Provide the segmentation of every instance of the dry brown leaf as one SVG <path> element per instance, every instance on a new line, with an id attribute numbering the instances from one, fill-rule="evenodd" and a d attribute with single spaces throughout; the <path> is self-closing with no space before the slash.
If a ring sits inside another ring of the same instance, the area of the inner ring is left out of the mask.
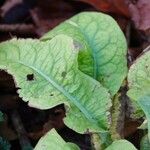
<path id="1" fill-rule="evenodd" d="M 142 31 L 146 31 L 150 30 L 150 13 L 149 15 L 150 9 L 150 1 L 148 0 L 138 0 L 136 4 L 131 3 L 130 2 L 128 6 L 130 14 L 131 14 L 131 19 L 134 23 L 136 28 Z"/>
<path id="2" fill-rule="evenodd" d="M 104 12 L 108 12 L 117 14 L 122 15 L 128 17 L 130 16 L 127 5 L 126 6 L 126 1 L 124 0 L 79 0 L 87 3 L 88 3 L 92 5 L 97 9 Z"/>
<path id="3" fill-rule="evenodd" d="M 148 0 L 79 0 L 88 3 L 95 7 L 97 9 L 104 12 L 117 14 L 119 17 L 120 15 L 131 19 L 133 22 L 136 28 L 137 29 L 141 31 L 148 32 L 149 35 L 150 29 L 150 13 L 149 15 L 150 9 L 150 1 Z"/>

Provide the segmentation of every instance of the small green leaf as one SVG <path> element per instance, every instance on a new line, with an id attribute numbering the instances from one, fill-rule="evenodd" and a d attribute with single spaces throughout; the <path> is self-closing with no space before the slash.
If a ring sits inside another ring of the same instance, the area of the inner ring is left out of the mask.
<path id="1" fill-rule="evenodd" d="M 58 133 L 53 129 L 50 131 L 44 136 L 40 139 L 38 143 L 34 149 L 35 150 L 80 150 L 78 146 L 72 143 L 66 142 L 62 139 Z"/>
<path id="2" fill-rule="evenodd" d="M 126 140 L 117 140 L 119 141 L 115 141 L 107 148 L 104 150 L 137 150 L 134 146 L 133 144 Z"/>
<path id="3" fill-rule="evenodd" d="M 53 37 L 58 34 L 65 34 L 70 36 L 74 39 L 83 44 L 77 44 L 77 46 L 81 48 L 80 49 L 78 60 L 79 64 L 79 69 L 83 72 L 91 76 L 97 80 L 110 90 L 110 92 L 113 96 L 119 89 L 121 85 L 123 80 L 126 76 L 127 72 L 127 64 L 126 57 L 127 49 L 125 37 L 117 24 L 113 18 L 107 15 L 102 13 L 92 12 L 84 12 L 75 16 L 61 24 L 46 34 L 42 39 L 43 40 L 49 39 Z"/>
<path id="4" fill-rule="evenodd" d="M 79 49 L 74 44 L 74 40 L 66 35 L 59 35 L 49 41 L 42 42 L 38 40 L 33 40 L 29 39 L 23 40 L 18 40 L 14 39 L 10 41 L 4 42 L 0 44 L 0 69 L 6 70 L 11 74 L 12 74 L 16 82 L 16 86 L 20 88 L 18 91 L 20 97 L 22 97 L 24 101 L 28 101 L 30 106 L 36 107 L 42 109 L 46 109 L 51 108 L 57 105 L 64 103 L 66 108 L 66 116 L 64 119 L 65 124 L 74 130 L 80 133 L 83 133 L 87 131 L 92 132 L 92 131 L 97 132 L 101 131 L 102 132 L 108 129 L 110 121 L 110 117 L 109 110 L 111 106 L 111 101 L 110 96 L 107 90 L 97 81 L 88 76 L 79 70 L 77 61 Z"/>
<path id="5" fill-rule="evenodd" d="M 138 100 L 138 102 L 140 106 L 144 112 L 146 116 L 148 123 L 148 136 L 150 141 L 150 95 L 146 95 L 148 96 L 144 96 Z"/>
<path id="6" fill-rule="evenodd" d="M 142 56 L 138 58 L 130 68 L 128 76 L 128 83 L 129 89 L 128 93 L 127 93 L 131 100 L 132 104 L 134 108 L 134 117 L 138 117 L 136 118 L 143 116 L 144 114 L 137 101 L 144 96 L 150 94 L 150 51 L 146 51 Z"/>
<path id="7" fill-rule="evenodd" d="M 145 135 L 142 139 L 140 143 L 140 150 L 150 150 L 150 143 L 148 137 L 148 135 Z"/>

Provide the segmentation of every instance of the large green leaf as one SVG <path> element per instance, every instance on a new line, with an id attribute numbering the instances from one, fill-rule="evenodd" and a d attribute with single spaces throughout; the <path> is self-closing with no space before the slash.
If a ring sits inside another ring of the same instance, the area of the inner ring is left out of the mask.
<path id="1" fill-rule="evenodd" d="M 134 108 L 134 116 L 136 117 L 140 117 L 144 115 L 143 111 L 142 110 L 137 102 L 139 99 L 146 95 L 150 94 L 150 51 L 147 51 L 140 57 L 136 60 L 130 68 L 128 76 L 128 80 L 129 88 L 128 95 L 130 98 Z"/>
<path id="2" fill-rule="evenodd" d="M 72 143 L 66 142 L 62 139 L 58 133 L 53 129 L 50 131 L 44 136 L 40 139 L 38 143 L 34 149 L 35 150 L 56 150 L 54 149 L 59 150 L 79 150 L 79 147 L 76 145 Z"/>
<path id="3" fill-rule="evenodd" d="M 14 39 L 0 44 L 0 68 L 6 70 L 13 75 L 16 83 L 16 86 L 20 88 L 18 91 L 20 97 L 22 97 L 24 101 L 28 101 L 30 106 L 36 107 L 42 109 L 46 109 L 51 108 L 59 104 L 65 103 L 66 109 L 67 114 L 64 121 L 69 127 L 81 133 L 88 131 L 103 131 L 108 129 L 109 123 L 109 110 L 111 106 L 111 100 L 107 90 L 97 81 L 86 75 L 79 70 L 78 69 L 78 64 L 77 60 L 79 48 L 72 38 L 64 35 L 59 35 L 49 41 L 42 42 L 37 40 L 26 39 L 26 40 L 20 39 L 18 40 Z"/>
<path id="4" fill-rule="evenodd" d="M 62 34 L 62 33 L 70 36 L 77 41 L 81 41 L 79 42 L 82 43 L 82 49 L 80 50 L 78 59 L 79 65 L 79 69 L 83 72 L 91 76 L 99 81 L 106 87 L 110 90 L 111 94 L 113 95 L 117 92 L 121 85 L 121 84 L 127 73 L 127 69 L 126 52 L 127 48 L 126 46 L 126 42 L 123 34 L 116 22 L 115 23 L 114 19 L 109 16 L 102 13 L 92 12 L 84 12 L 75 16 L 61 24 L 49 32 L 43 37 L 41 38 L 44 40 L 49 39 L 53 37 L 58 34 Z"/>
<path id="5" fill-rule="evenodd" d="M 148 136 L 150 141 L 150 92 L 149 95 L 144 96 L 138 100 L 138 102 L 140 106 L 144 112 L 146 116 L 148 123 Z"/>
<path id="6" fill-rule="evenodd" d="M 133 144 L 126 140 L 117 140 L 119 141 L 115 141 L 107 148 L 104 150 L 137 150 L 134 146 Z"/>

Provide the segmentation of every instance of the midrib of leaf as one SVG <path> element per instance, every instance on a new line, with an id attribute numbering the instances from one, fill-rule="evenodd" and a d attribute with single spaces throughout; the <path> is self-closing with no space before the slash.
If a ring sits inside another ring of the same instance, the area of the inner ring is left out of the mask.
<path id="1" fill-rule="evenodd" d="M 97 57 L 93 47 L 93 45 L 86 36 L 86 34 L 80 29 L 86 40 L 88 44 L 90 49 L 93 51 L 92 56 L 93 54 L 94 64 L 93 63 L 94 67 L 93 66 L 94 69 L 94 73 L 93 78 L 97 80 L 98 76 L 98 69 L 97 65 L 98 67 Z"/>
<path id="2" fill-rule="evenodd" d="M 99 126 L 97 121 L 94 119 L 92 118 L 94 118 L 93 115 L 92 115 L 86 110 L 84 106 L 81 105 L 77 99 L 70 94 L 63 88 L 50 77 L 46 75 L 43 73 L 42 72 L 40 69 L 35 68 L 35 67 L 24 63 L 24 62 L 19 61 L 17 62 L 32 69 L 35 71 L 44 78 L 51 84 L 59 91 L 62 93 L 81 111 L 89 121 L 94 123 L 98 125 Z"/>
<path id="3" fill-rule="evenodd" d="M 94 60 L 93 67 L 93 78 L 97 80 L 98 76 L 98 66 L 97 68 L 98 64 L 96 54 L 93 47 L 93 44 L 90 42 L 85 33 L 79 26 L 76 22 L 72 21 L 71 20 L 72 23 L 70 24 L 77 28 L 79 29 L 79 30 L 83 35 L 89 47 L 93 53 L 90 54 L 92 55 Z M 76 25 L 74 25 L 75 22 Z M 69 23 L 71 22 L 66 22 Z"/>

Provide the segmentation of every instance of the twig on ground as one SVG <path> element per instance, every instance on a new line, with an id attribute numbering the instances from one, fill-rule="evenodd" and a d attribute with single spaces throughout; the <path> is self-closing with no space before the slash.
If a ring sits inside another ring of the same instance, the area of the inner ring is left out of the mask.
<path id="1" fill-rule="evenodd" d="M 27 24 L 29 25 L 25 24 L 9 24 L 11 25 L 5 24 L 0 24 L 0 31 L 3 32 L 12 32 L 22 34 L 36 34 L 35 31 L 35 27 L 31 24 Z"/>

